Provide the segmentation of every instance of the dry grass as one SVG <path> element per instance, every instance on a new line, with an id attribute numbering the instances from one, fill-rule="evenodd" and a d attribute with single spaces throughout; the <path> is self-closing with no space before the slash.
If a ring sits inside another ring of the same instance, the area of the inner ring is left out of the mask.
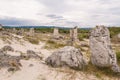
<path id="1" fill-rule="evenodd" d="M 46 46 L 43 48 L 48 49 L 53 49 L 60 48 L 65 46 L 66 45 L 62 43 L 58 43 L 52 40 L 48 40 L 46 43 Z"/>

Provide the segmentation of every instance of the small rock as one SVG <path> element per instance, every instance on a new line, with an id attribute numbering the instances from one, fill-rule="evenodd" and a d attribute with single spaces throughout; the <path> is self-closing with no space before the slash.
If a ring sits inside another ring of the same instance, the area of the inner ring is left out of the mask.
<path id="1" fill-rule="evenodd" d="M 5 51 L 12 51 L 13 53 L 14 49 L 12 47 L 7 45 L 8 46 L 5 46 L 0 50 Z"/>
<path id="2" fill-rule="evenodd" d="M 37 53 L 31 50 L 27 50 L 27 57 L 29 58 L 40 59 L 41 61 L 42 57 L 37 54 L 35 54 Z"/>
<path id="3" fill-rule="evenodd" d="M 29 67 L 33 67 L 35 65 L 31 64 L 30 63 Z"/>

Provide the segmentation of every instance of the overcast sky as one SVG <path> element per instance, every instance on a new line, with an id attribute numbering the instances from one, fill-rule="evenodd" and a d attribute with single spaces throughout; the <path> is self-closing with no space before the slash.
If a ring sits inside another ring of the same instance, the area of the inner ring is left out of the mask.
<path id="1" fill-rule="evenodd" d="M 120 26 L 120 0 L 0 0 L 0 24 L 7 25 L 45 25 L 62 26 L 73 27 L 71 26 L 88 27 L 93 27 L 100 24 L 109 26 Z"/>

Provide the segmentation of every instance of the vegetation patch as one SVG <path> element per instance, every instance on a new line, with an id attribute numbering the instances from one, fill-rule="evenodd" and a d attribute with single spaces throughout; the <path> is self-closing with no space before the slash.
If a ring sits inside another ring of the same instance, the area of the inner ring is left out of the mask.
<path id="1" fill-rule="evenodd" d="M 118 62 L 120 62 L 120 51 L 117 51 L 116 54 Z"/>
<path id="2" fill-rule="evenodd" d="M 35 44 L 39 44 L 39 39 L 30 37 L 26 37 L 26 38 L 30 43 Z"/>
<path id="3" fill-rule="evenodd" d="M 56 42 L 52 40 L 48 40 L 46 43 L 46 44 L 45 48 L 48 49 L 53 49 L 63 47 L 65 46 L 65 44 Z"/>
<path id="4" fill-rule="evenodd" d="M 104 76 L 115 78 L 120 78 L 120 74 L 118 73 L 113 72 L 110 68 L 103 68 L 97 67 L 93 65 L 92 64 L 90 61 L 89 63 L 86 70 L 85 69 L 85 73 L 90 74 L 94 74 L 96 77 L 101 79 L 105 77 Z"/>

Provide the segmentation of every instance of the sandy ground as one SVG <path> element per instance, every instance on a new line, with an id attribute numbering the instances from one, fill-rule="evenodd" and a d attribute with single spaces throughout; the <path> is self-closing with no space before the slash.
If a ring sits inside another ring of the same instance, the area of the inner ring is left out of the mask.
<path id="1" fill-rule="evenodd" d="M 13 47 L 15 51 L 16 52 L 8 52 L 8 54 L 15 55 L 20 55 L 20 52 L 26 53 L 27 50 L 32 50 L 36 52 L 41 52 L 44 58 L 41 60 L 42 61 L 33 59 L 27 60 L 22 60 L 20 61 L 22 65 L 22 67 L 20 67 L 21 70 L 13 72 L 8 72 L 7 69 L 3 68 L 0 71 L 0 80 L 98 80 L 100 79 L 95 76 L 91 74 L 85 74 L 85 73 L 81 71 L 77 71 L 67 68 L 53 68 L 49 66 L 48 67 L 45 63 L 45 58 L 46 58 L 55 50 L 49 50 L 42 48 L 46 45 L 45 44 L 44 42 L 40 42 L 38 45 L 32 44 L 28 42 L 23 40 L 21 36 L 16 36 L 18 37 L 19 37 L 19 41 L 14 39 L 11 42 L 11 44 L 5 43 L 3 42 L 5 41 L 0 40 L 0 48 L 1 48 L 6 45 L 9 45 Z M 17 35 L 13 35 L 15 36 Z M 107 80 L 107 78 L 105 79 Z"/>

